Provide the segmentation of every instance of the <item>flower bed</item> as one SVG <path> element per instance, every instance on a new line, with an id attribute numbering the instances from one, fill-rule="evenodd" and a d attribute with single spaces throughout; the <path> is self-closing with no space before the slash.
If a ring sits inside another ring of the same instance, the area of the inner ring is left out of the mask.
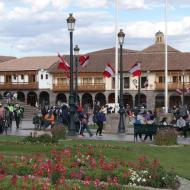
<path id="1" fill-rule="evenodd" d="M 80 146 L 74 147 L 68 147 L 61 150 L 53 149 L 48 157 L 38 154 L 31 156 L 8 156 L 0 155 L 0 187 L 4 186 L 3 190 L 10 189 L 18 189 L 22 187 L 27 190 L 31 188 L 32 190 L 39 189 L 47 190 L 50 189 L 79 189 L 79 185 L 81 189 L 123 189 L 125 185 L 142 186 L 148 186 L 162 188 L 176 188 L 177 180 L 176 176 L 173 171 L 167 173 L 160 164 L 158 160 L 151 161 L 143 155 L 136 161 L 127 163 L 123 161 L 110 159 L 101 154 L 94 146 Z M 11 184 L 14 188 L 10 188 Z"/>

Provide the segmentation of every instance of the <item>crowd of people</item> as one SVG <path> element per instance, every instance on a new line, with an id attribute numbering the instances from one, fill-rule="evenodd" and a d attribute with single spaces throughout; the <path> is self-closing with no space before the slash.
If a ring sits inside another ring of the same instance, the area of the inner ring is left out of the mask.
<path id="1" fill-rule="evenodd" d="M 64 104 L 60 106 L 44 107 L 46 106 L 40 107 L 39 108 L 37 112 L 36 112 L 33 118 L 33 124 L 35 125 L 36 129 L 44 129 L 50 126 L 52 129 L 56 123 L 60 123 L 68 127 L 69 127 L 70 116 L 69 113 L 69 109 L 68 105 Z M 76 128 L 76 131 L 79 135 L 84 136 L 84 131 L 86 130 L 91 138 L 93 135 L 89 127 L 89 123 L 90 113 L 85 109 L 81 106 L 76 106 L 76 111 L 74 115 L 74 120 Z M 104 123 L 106 120 L 105 111 L 104 107 L 101 106 L 97 103 L 96 103 L 93 110 L 93 123 L 96 123 L 98 127 L 95 135 L 102 136 L 102 132 Z"/>
<path id="2" fill-rule="evenodd" d="M 16 102 L 16 104 L 9 102 L 5 105 L 4 106 L 1 102 L 0 105 L 0 134 L 4 132 L 5 130 L 6 134 L 8 129 L 12 130 L 12 123 L 14 119 L 16 123 L 16 129 L 19 129 L 21 121 L 22 121 L 23 116 L 24 112 L 24 108 L 18 104 Z"/>

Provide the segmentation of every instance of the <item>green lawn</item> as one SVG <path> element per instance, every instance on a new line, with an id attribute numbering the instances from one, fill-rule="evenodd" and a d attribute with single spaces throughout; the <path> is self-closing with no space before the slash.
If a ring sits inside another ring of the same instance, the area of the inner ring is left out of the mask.
<path id="1" fill-rule="evenodd" d="M 137 159 L 140 155 L 145 155 L 152 159 L 156 158 L 159 159 L 164 168 L 168 169 L 174 168 L 177 174 L 190 180 L 190 145 L 175 147 L 160 147 L 150 146 L 149 144 L 135 143 L 108 141 L 83 140 L 66 140 L 61 142 L 55 147 L 61 149 L 61 148 L 69 145 L 74 146 L 81 144 L 90 144 L 99 147 L 106 156 L 114 158 L 119 158 L 125 160 L 133 160 Z M 48 153 L 56 145 L 30 144 L 23 144 L 17 143 L 22 140 L 22 137 L 6 136 L 0 136 L 0 153 L 11 154 L 21 154 L 44 153 Z"/>

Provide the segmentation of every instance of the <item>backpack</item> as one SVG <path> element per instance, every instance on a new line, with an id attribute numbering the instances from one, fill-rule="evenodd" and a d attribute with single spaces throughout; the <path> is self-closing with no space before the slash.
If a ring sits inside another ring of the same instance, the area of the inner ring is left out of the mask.
<path id="1" fill-rule="evenodd" d="M 99 122 L 103 122 L 102 123 L 106 121 L 106 118 L 104 113 L 100 112 L 99 112 L 96 117 L 97 117 L 97 121 Z"/>

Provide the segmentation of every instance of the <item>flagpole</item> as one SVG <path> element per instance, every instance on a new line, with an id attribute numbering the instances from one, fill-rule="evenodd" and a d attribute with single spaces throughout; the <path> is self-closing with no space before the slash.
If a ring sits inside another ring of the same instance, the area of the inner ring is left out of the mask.
<path id="1" fill-rule="evenodd" d="M 117 37 L 118 29 L 118 0 L 115 0 L 115 113 L 119 112 L 118 111 L 118 107 L 119 109 L 118 104 L 118 35 Z"/>
<path id="2" fill-rule="evenodd" d="M 139 75 L 138 78 L 138 113 L 139 113 L 141 109 L 140 102 L 140 92 L 141 86 L 140 85 L 141 81 L 141 77 Z"/>
<path id="3" fill-rule="evenodd" d="M 167 12 L 168 4 L 167 0 L 165 0 L 165 113 L 168 113 L 168 49 L 167 42 L 168 44 L 167 39 Z"/>

